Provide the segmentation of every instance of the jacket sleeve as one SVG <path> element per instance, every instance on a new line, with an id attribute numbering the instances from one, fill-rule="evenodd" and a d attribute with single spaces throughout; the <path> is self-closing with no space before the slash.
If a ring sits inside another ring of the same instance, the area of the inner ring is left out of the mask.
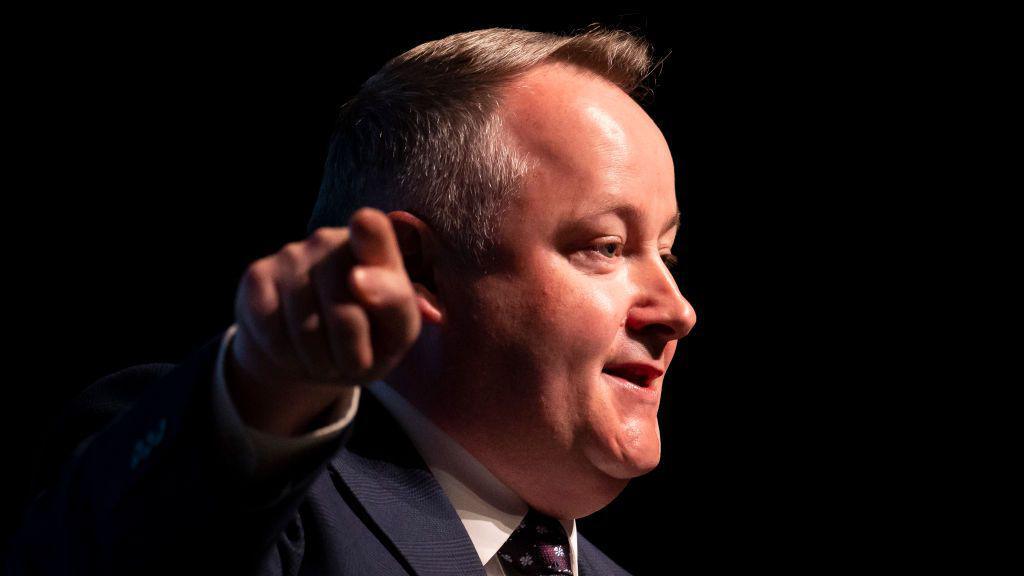
<path id="1" fill-rule="evenodd" d="M 215 437 L 221 443 L 221 453 L 235 461 L 241 472 L 250 482 L 273 483 L 278 478 L 289 475 L 295 463 L 317 453 L 324 452 L 321 447 L 341 435 L 353 420 L 357 409 L 361 390 L 359 386 L 347 387 L 326 413 L 320 415 L 317 420 L 326 424 L 300 436 L 284 437 L 266 433 L 249 426 L 243 421 L 228 390 L 225 368 L 226 356 L 230 349 L 237 327 L 233 324 L 226 332 L 222 340 L 215 365 L 212 395 Z"/>
<path id="2" fill-rule="evenodd" d="M 9 574 L 189 574 L 199 572 L 234 574 L 253 573 L 329 459 L 348 440 L 349 426 L 319 436 L 315 442 L 281 443 L 272 438 L 255 438 L 247 427 L 241 442 L 237 425 L 218 412 L 217 388 L 218 356 L 228 339 L 222 333 L 193 352 L 184 362 L 169 371 L 166 366 L 138 367 L 109 376 L 86 390 L 84 407 L 70 412 L 67 421 L 96 422 L 98 417 L 80 414 L 103 412 L 111 416 L 101 429 L 82 439 L 51 482 L 30 504 L 24 520 L 5 553 Z"/>

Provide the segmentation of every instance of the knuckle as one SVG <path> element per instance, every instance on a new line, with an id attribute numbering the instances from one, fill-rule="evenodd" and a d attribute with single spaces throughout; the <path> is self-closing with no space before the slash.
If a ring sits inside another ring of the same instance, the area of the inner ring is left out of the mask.
<path id="1" fill-rule="evenodd" d="M 250 293 L 249 297 L 245 302 L 245 308 L 253 317 L 264 318 L 270 316 L 277 311 L 277 303 L 276 299 L 265 292 Z"/>
<path id="2" fill-rule="evenodd" d="M 308 336 L 317 334 L 320 331 L 321 321 L 319 314 L 312 313 L 301 319 L 300 320 L 298 327 L 300 335 Z"/>
<path id="3" fill-rule="evenodd" d="M 291 268 L 295 268 L 303 261 L 304 251 L 300 243 L 298 242 L 292 242 L 285 245 L 278 253 L 278 255 L 284 263 L 285 263 Z"/>
<path id="4" fill-rule="evenodd" d="M 272 270 L 272 265 L 269 258 L 262 258 L 251 263 L 246 269 L 244 274 L 244 278 L 251 282 L 258 281 L 271 276 Z"/>
<path id="5" fill-rule="evenodd" d="M 276 312 L 278 305 L 278 300 L 266 262 L 258 261 L 246 269 L 241 281 L 238 301 L 241 308 L 258 316 L 266 316 Z"/>
<path id="6" fill-rule="evenodd" d="M 357 352 L 354 356 L 353 364 L 358 372 L 365 373 L 373 368 L 373 359 L 369 355 L 363 354 Z"/>
<path id="7" fill-rule="evenodd" d="M 316 247 L 330 246 L 337 243 L 344 238 L 344 229 L 326 227 L 322 227 L 315 230 L 309 237 L 307 241 L 311 246 Z"/>

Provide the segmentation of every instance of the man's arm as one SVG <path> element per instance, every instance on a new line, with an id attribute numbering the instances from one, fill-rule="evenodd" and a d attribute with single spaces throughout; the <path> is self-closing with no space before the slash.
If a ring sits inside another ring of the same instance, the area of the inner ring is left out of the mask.
<path id="1" fill-rule="evenodd" d="M 236 311 L 238 330 L 207 343 L 174 370 L 152 382 L 137 382 L 146 388 L 137 401 L 99 433 L 87 438 L 63 467 L 58 482 L 33 502 L 26 523 L 13 541 L 10 560 L 16 572 L 55 574 L 109 574 L 220 568 L 236 574 L 258 566 L 327 460 L 348 437 L 342 426 L 307 443 L 338 414 L 352 415 L 359 384 L 378 378 L 394 366 L 419 334 L 419 317 L 412 287 L 404 271 L 393 229 L 383 213 L 364 209 L 353 216 L 351 243 L 348 229 L 323 230 L 251 265 L 239 287 Z M 223 367 L 223 390 L 215 385 Z M 227 398 L 235 411 L 221 411 Z M 239 437 L 239 421 L 247 432 Z"/>
<path id="2" fill-rule="evenodd" d="M 272 478 L 286 477 L 295 464 L 312 454 L 322 451 L 322 447 L 341 435 L 354 418 L 357 410 L 361 391 L 359 386 L 344 387 L 336 402 L 322 415 L 323 425 L 300 436 L 290 437 L 266 433 L 254 428 L 244 421 L 230 394 L 226 374 L 226 364 L 238 325 L 232 325 L 225 333 L 222 339 L 215 367 L 212 394 L 214 422 L 223 453 L 238 460 L 238 466 L 246 469 L 248 474 L 258 481 L 270 482 Z"/>
<path id="3" fill-rule="evenodd" d="M 234 574 L 256 564 L 293 514 L 302 497 L 328 457 L 343 445 L 344 433 L 290 463 L 288 478 L 255 475 L 254 458 L 240 453 L 224 453 L 218 434 L 211 395 L 216 358 L 220 337 L 206 344 L 168 374 L 158 377 L 154 371 L 136 370 L 127 377 L 114 375 L 93 385 L 101 389 L 111 387 L 143 389 L 130 408 L 120 413 L 102 431 L 85 438 L 62 468 L 56 482 L 31 503 L 24 526 L 10 543 L 8 569 L 15 574 L 112 574 L 145 573 L 218 566 Z"/>

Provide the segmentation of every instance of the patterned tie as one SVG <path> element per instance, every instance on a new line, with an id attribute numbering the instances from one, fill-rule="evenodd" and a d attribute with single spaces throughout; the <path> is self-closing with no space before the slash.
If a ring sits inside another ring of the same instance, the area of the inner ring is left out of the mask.
<path id="1" fill-rule="evenodd" d="M 522 574 L 526 576 L 572 576 L 571 550 L 568 538 L 562 524 L 555 519 L 544 515 L 531 508 L 524 519 L 498 552 L 502 564 L 514 574 Z"/>

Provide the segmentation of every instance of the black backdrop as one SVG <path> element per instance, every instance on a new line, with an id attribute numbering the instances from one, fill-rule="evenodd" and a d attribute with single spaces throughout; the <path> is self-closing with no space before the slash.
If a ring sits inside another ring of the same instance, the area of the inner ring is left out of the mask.
<path id="1" fill-rule="evenodd" d="M 766 278 L 737 277 L 737 243 L 749 263 L 760 239 L 732 228 L 733 219 L 753 220 L 762 202 L 750 190 L 756 163 L 750 148 L 768 143 L 758 122 L 774 115 L 775 63 L 758 55 L 759 45 L 726 19 L 696 13 L 586 12 L 486 16 L 411 14 L 379 19 L 319 15 L 302 20 L 191 15 L 145 16 L 92 14 L 87 24 L 71 15 L 36 20 L 17 50 L 10 91 L 17 97 L 15 170 L 19 182 L 5 215 L 12 297 L 8 328 L 20 337 L 8 346 L 8 401 L 3 404 L 3 441 L 11 488 L 4 495 L 4 536 L 16 523 L 17 513 L 27 498 L 28 470 L 62 404 L 100 376 L 136 363 L 175 361 L 231 323 L 236 282 L 247 263 L 301 237 L 318 187 L 328 137 L 338 106 L 389 58 L 424 41 L 472 28 L 506 26 L 566 33 L 595 21 L 632 30 L 645 35 L 666 59 L 647 107 L 668 137 L 675 159 L 683 227 L 675 248 L 682 261 L 676 278 L 698 312 L 698 327 L 682 342 L 666 383 L 661 414 L 664 454 L 659 469 L 634 481 L 612 506 L 580 522 L 580 530 L 629 570 L 648 575 L 664 565 L 733 567 L 788 557 L 809 542 L 824 544 L 812 526 L 820 513 L 803 496 L 818 493 L 813 482 L 791 471 L 801 458 L 787 442 L 800 435 L 783 416 L 791 416 L 786 398 L 765 391 L 759 358 L 709 349 L 706 339 L 759 305 L 744 297 Z M 780 536 L 779 527 L 799 524 L 793 517 L 808 519 L 799 543 Z M 720 306 L 728 293 L 735 307 Z"/>

